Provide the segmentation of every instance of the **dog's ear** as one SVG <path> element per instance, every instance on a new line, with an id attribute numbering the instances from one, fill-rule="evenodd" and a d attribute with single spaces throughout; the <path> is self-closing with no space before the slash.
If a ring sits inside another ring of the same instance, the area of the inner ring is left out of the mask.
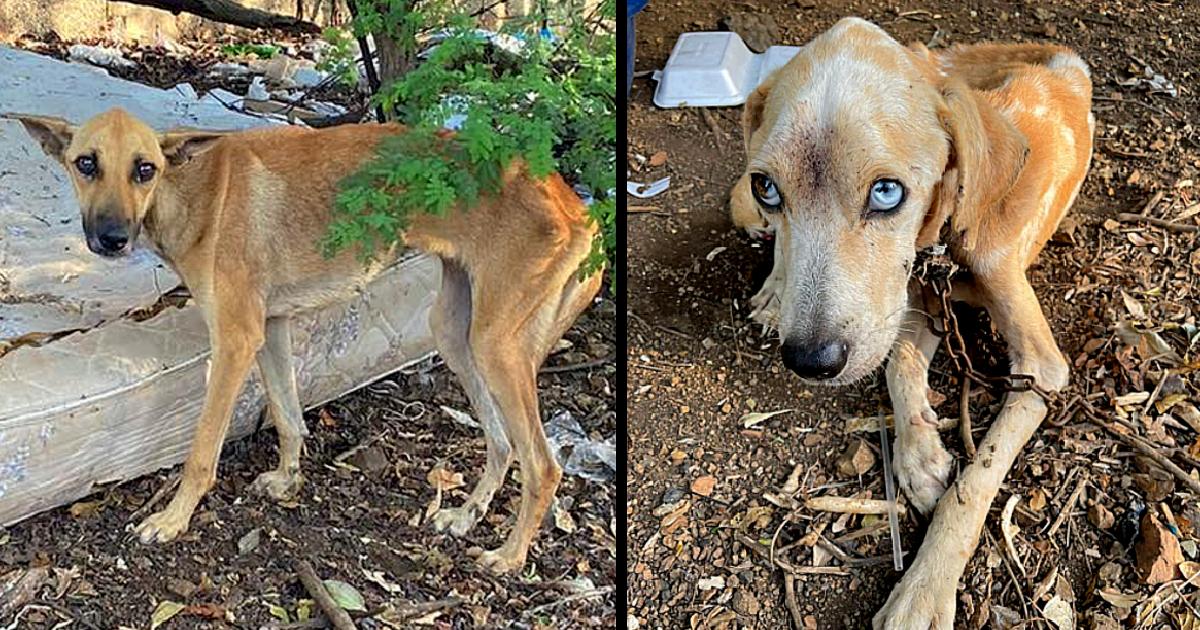
<path id="1" fill-rule="evenodd" d="M 64 160 L 65 150 L 71 143 L 76 127 L 69 122 L 60 118 L 17 114 L 8 114 L 3 117 L 18 120 L 30 135 L 38 141 L 46 154 L 60 162 Z"/>
<path id="2" fill-rule="evenodd" d="M 159 139 L 160 148 L 170 164 L 177 166 L 186 162 L 209 149 L 220 139 L 231 132 L 223 131 L 208 131 L 189 129 L 175 129 L 163 133 Z"/>
<path id="3" fill-rule="evenodd" d="M 931 213 L 940 211 L 942 222 L 949 216 L 955 232 L 961 233 L 977 223 L 984 212 L 1002 202 L 1011 191 L 1024 165 L 1029 150 L 1026 138 L 994 108 L 960 80 L 949 80 L 941 90 L 942 103 L 939 112 L 941 122 L 951 141 L 950 154 L 937 205 L 952 204 L 942 209 L 931 207 Z M 967 232 L 963 245 L 973 250 L 975 233 Z"/>
<path id="4" fill-rule="evenodd" d="M 742 118 L 744 143 L 748 154 L 751 150 L 751 139 L 753 134 L 761 125 L 763 120 L 765 101 L 771 90 L 774 86 L 778 71 L 770 75 L 749 95 L 744 106 Z"/>

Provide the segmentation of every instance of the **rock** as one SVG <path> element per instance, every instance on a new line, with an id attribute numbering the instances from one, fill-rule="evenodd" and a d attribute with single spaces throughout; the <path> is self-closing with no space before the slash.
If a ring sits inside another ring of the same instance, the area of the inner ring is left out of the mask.
<path id="1" fill-rule="evenodd" d="M 256 549 L 260 544 L 262 528 L 255 528 L 238 540 L 237 546 L 239 555 L 245 555 Z"/>
<path id="2" fill-rule="evenodd" d="M 1148 510 L 1141 519 L 1141 534 L 1135 547 L 1138 572 L 1144 583 L 1154 585 L 1175 579 L 1178 572 L 1177 567 L 1184 560 L 1178 539 L 1162 524 L 1154 513 Z"/>
<path id="3" fill-rule="evenodd" d="M 697 581 L 697 587 L 699 591 L 716 590 L 723 590 L 725 587 L 725 577 L 717 575 L 707 578 L 703 578 Z"/>
<path id="4" fill-rule="evenodd" d="M 197 591 L 199 587 L 189 581 L 173 577 L 167 579 L 166 584 L 168 591 L 179 596 L 185 600 L 189 599 Z"/>
<path id="5" fill-rule="evenodd" d="M 863 440 L 855 440 L 837 460 L 836 465 L 838 471 L 842 476 L 852 478 L 862 475 L 872 468 L 875 462 L 875 455 Z"/>
<path id="6" fill-rule="evenodd" d="M 754 13 L 740 12 L 730 15 L 722 21 L 722 25 L 728 30 L 738 34 L 752 51 L 759 53 L 764 52 L 780 38 L 780 31 L 773 17 L 765 12 Z"/>
<path id="7" fill-rule="evenodd" d="M 297 84 L 303 87 L 312 87 L 318 85 L 328 77 L 328 74 L 315 68 L 307 67 L 301 67 L 296 69 L 291 78 Z"/>
<path id="8" fill-rule="evenodd" d="M 739 591 L 734 595 L 732 604 L 735 611 L 742 615 L 749 616 L 755 616 L 759 613 L 761 606 L 755 595 L 751 592 L 743 589 Z"/>
<path id="9" fill-rule="evenodd" d="M 657 167 L 666 164 L 668 160 L 668 153 L 665 151 L 658 151 L 649 158 L 648 163 L 651 167 Z"/>
<path id="10" fill-rule="evenodd" d="M 91 46 L 80 44 L 75 44 L 68 49 L 69 59 L 73 61 L 84 62 L 107 68 L 131 68 L 137 65 L 124 57 L 122 52 L 117 49 L 98 46 Z"/>
<path id="11" fill-rule="evenodd" d="M 1099 529 L 1106 530 L 1113 526 L 1115 519 L 1111 511 L 1107 509 L 1104 505 L 1097 503 L 1088 508 L 1087 517 L 1090 523 Z"/>
<path id="12" fill-rule="evenodd" d="M 685 498 L 685 493 L 681 488 L 675 487 L 671 487 L 664 492 L 660 505 L 674 504 Z"/>
<path id="13" fill-rule="evenodd" d="M 383 450 L 375 445 L 359 450 L 346 461 L 360 470 L 368 477 L 374 479 L 379 479 L 391 468 L 391 464 Z"/>
<path id="14" fill-rule="evenodd" d="M 694 480 L 691 485 L 691 491 L 696 494 L 702 496 L 707 497 L 711 495 L 716 483 L 716 478 L 711 475 L 705 475 Z"/>

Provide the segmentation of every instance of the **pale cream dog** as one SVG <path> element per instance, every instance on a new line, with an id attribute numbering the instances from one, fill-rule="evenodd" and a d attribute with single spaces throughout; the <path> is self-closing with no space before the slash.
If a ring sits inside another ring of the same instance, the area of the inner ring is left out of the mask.
<path id="1" fill-rule="evenodd" d="M 959 46 L 939 51 L 902 46 L 880 28 L 860 19 L 846 18 L 805 46 L 793 60 L 770 76 L 747 100 L 743 118 L 748 167 L 731 194 L 731 214 L 739 226 L 776 232 L 775 269 L 754 302 L 760 318 L 780 330 L 784 364 L 809 382 L 848 384 L 867 375 L 889 358 L 886 378 L 896 417 L 895 467 L 902 488 L 917 509 L 934 512 L 924 545 L 874 621 L 877 629 L 953 628 L 956 584 L 974 550 L 989 507 L 1014 460 L 1046 414 L 1046 404 L 1036 392 L 1012 393 L 973 460 L 956 479 L 957 489 L 944 500 L 953 461 L 937 434 L 937 416 L 926 398 L 928 362 L 939 344 L 910 280 L 916 251 L 944 239 L 953 258 L 970 272 L 967 280 L 956 280 L 955 296 L 985 307 L 1010 346 L 1012 372 L 1033 375 L 1040 386 L 1053 392 L 1067 386 L 1069 372 L 1025 273 L 1075 199 L 1090 164 L 1094 119 L 1090 112 L 1091 86 L 1087 65 L 1068 48 L 1034 44 Z"/>

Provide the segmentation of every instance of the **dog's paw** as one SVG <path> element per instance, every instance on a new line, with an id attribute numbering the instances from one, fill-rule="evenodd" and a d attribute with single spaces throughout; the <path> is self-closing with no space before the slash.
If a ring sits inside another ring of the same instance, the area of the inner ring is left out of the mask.
<path id="1" fill-rule="evenodd" d="M 925 515 L 932 512 L 940 498 L 947 490 L 954 459 L 943 445 L 935 427 L 909 427 L 903 438 L 896 438 L 894 465 L 898 481 L 905 494 L 916 508 Z"/>
<path id="2" fill-rule="evenodd" d="M 149 544 L 170 542 L 187 531 L 190 519 L 191 513 L 181 515 L 168 508 L 151 515 L 135 528 L 135 532 L 142 543 Z"/>
<path id="3" fill-rule="evenodd" d="M 753 308 L 750 318 L 766 328 L 772 330 L 778 329 L 780 313 L 780 301 L 776 285 L 778 284 L 771 275 L 764 284 L 761 290 L 750 299 L 750 304 Z"/>
<path id="4" fill-rule="evenodd" d="M 461 537 L 468 533 L 480 519 L 482 514 L 478 507 L 471 502 L 459 508 L 443 508 L 434 515 L 432 520 L 435 531 L 442 532 L 447 531 L 457 537 Z"/>
<path id="5" fill-rule="evenodd" d="M 251 492 L 268 496 L 276 501 L 283 502 L 296 500 L 305 480 L 304 476 L 299 471 L 291 473 L 277 469 L 261 473 L 252 484 L 250 488 Z"/>
<path id="6" fill-rule="evenodd" d="M 497 549 L 483 552 L 476 561 L 482 567 L 497 575 L 519 571 L 525 564 L 526 556 L 525 552 L 515 552 L 506 544 Z"/>
<path id="7" fill-rule="evenodd" d="M 955 591 L 958 576 L 948 577 L 941 571 L 926 570 L 924 564 L 916 564 L 910 568 L 903 578 L 893 589 L 886 603 L 873 618 L 874 630 L 952 630 L 956 611 Z"/>

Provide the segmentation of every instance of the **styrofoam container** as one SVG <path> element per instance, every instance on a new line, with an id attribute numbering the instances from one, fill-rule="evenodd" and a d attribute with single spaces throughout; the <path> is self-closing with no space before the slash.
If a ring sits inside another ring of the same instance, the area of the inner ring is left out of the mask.
<path id="1" fill-rule="evenodd" d="M 692 32 L 680 35 L 665 66 L 657 76 L 658 84 L 654 100 L 659 107 L 669 108 L 686 106 L 701 107 L 741 105 L 758 85 L 772 72 L 785 64 L 799 52 L 800 47 L 788 46 L 773 46 L 761 55 L 751 52 L 738 34 L 730 32 Z"/>

